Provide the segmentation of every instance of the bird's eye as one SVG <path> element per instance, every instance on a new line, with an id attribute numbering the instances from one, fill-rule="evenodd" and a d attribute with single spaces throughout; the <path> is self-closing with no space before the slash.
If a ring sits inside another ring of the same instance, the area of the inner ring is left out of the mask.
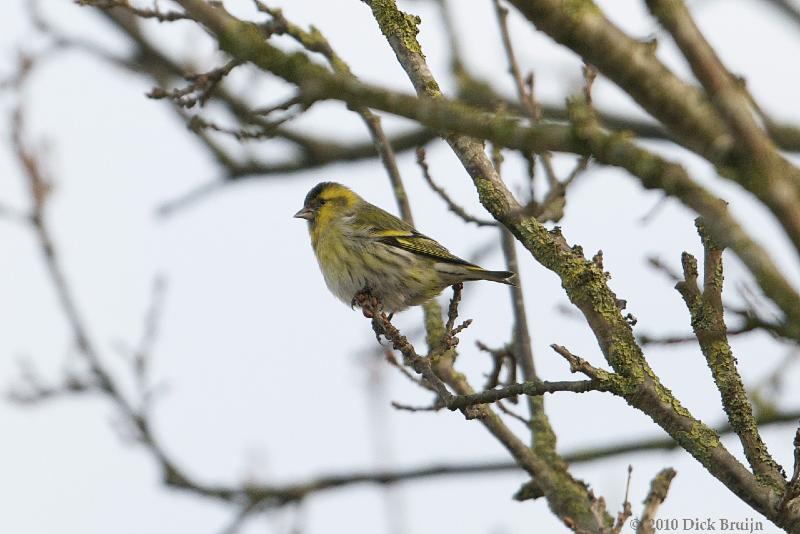
<path id="1" fill-rule="evenodd" d="M 320 206 L 324 205 L 326 202 L 326 200 L 324 199 L 319 199 L 318 204 Z"/>

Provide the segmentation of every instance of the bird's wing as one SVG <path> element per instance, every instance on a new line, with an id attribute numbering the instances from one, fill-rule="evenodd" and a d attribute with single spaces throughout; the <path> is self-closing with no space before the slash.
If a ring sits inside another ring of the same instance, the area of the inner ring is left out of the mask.
<path id="1" fill-rule="evenodd" d="M 472 266 L 472 264 L 452 254 L 444 247 L 436 241 L 422 234 L 415 232 L 408 234 L 397 235 L 396 233 L 387 232 L 377 236 L 378 240 L 388 245 L 392 246 L 434 259 L 442 262 L 467 266 Z"/>
<path id="2" fill-rule="evenodd" d="M 428 257 L 438 261 L 467 266 L 474 265 L 454 255 L 436 241 L 416 231 L 412 226 L 391 214 L 375 206 L 367 206 L 359 218 L 364 222 L 359 224 L 366 229 L 369 237 L 385 244 Z"/>

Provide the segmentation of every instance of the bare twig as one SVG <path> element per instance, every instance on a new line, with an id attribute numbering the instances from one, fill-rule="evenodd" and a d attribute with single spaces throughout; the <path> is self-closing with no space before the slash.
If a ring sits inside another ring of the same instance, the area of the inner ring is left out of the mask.
<path id="1" fill-rule="evenodd" d="M 658 473 L 651 483 L 650 489 L 644 501 L 644 510 L 637 529 L 637 534 L 655 534 L 654 521 L 659 508 L 666 498 L 672 480 L 677 474 L 675 470 L 671 468 L 666 468 Z"/>
<path id="2" fill-rule="evenodd" d="M 671 345 L 696 342 L 696 336 L 692 334 L 677 335 L 671 336 L 663 336 L 661 337 L 650 334 L 640 334 L 637 338 L 642 345 Z M 750 333 L 762 328 L 755 322 L 749 322 L 740 326 L 732 328 L 727 331 L 727 336 L 731 337 L 740 335 Z"/>
<path id="3" fill-rule="evenodd" d="M 608 391 L 612 385 L 603 382 L 591 380 L 569 381 L 550 382 L 546 381 L 518 383 L 496 389 L 484 391 L 470 395 L 453 396 L 446 404 L 447 408 L 454 410 L 478 404 L 488 404 L 519 395 L 541 396 L 547 393 L 563 392 L 582 393 L 593 391 Z"/>
<path id="4" fill-rule="evenodd" d="M 487 382 L 483 389 L 493 389 L 500 385 L 509 385 L 516 382 L 516 377 L 517 361 L 513 351 L 509 345 L 498 349 L 491 349 L 480 341 L 476 341 L 476 346 L 480 351 L 488 353 L 492 359 L 492 369 L 487 376 Z M 501 384 L 500 375 L 506 361 L 509 363 L 505 367 L 508 373 L 506 378 Z"/>
<path id="5" fill-rule="evenodd" d="M 366 316 L 372 320 L 373 328 L 378 335 L 383 335 L 391 342 L 394 349 L 400 351 L 403 356 L 404 364 L 410 366 L 434 387 L 441 401 L 446 404 L 451 399 L 452 395 L 440 378 L 435 374 L 432 368 L 430 358 L 419 356 L 411 343 L 390 321 L 387 315 L 382 311 L 380 302 L 374 297 L 363 293 L 356 296 L 354 300 L 360 307 Z"/>
<path id="6" fill-rule="evenodd" d="M 367 127 L 377 152 L 390 180 L 402 219 L 412 225 L 413 218 L 405 188 L 396 161 L 395 152 L 382 126 L 380 117 L 371 111 L 367 106 L 356 105 L 351 108 L 360 116 Z M 272 17 L 273 21 L 272 31 L 279 34 L 288 34 L 309 51 L 318 53 L 324 56 L 335 73 L 357 80 L 347 63 L 334 51 L 330 44 L 320 31 L 313 26 L 308 32 L 287 20 L 280 9 L 270 8 L 263 1 L 254 0 L 258 10 L 268 14 Z"/>
<path id="7" fill-rule="evenodd" d="M 662 272 L 668 279 L 674 283 L 678 282 L 682 279 L 681 275 L 666 264 L 663 259 L 656 256 L 651 256 L 647 258 L 648 264 L 652 267 L 658 271 Z"/>
<path id="8" fill-rule="evenodd" d="M 177 106 L 185 108 L 191 108 L 198 104 L 202 107 L 212 95 L 213 91 L 222 80 L 235 68 L 243 63 L 238 60 L 231 60 L 224 65 L 204 73 L 186 76 L 186 80 L 190 82 L 187 86 L 179 89 L 175 89 L 168 91 L 158 87 L 151 90 L 147 95 L 149 98 L 158 99 L 170 98 Z M 285 109 L 286 103 L 279 108 L 275 109 Z M 292 104 L 297 103 L 292 100 Z"/>
<path id="9" fill-rule="evenodd" d="M 436 388 L 422 378 L 414 375 L 404 366 L 398 362 L 392 350 L 385 348 L 384 352 L 385 360 L 393 367 L 399 370 L 402 375 L 412 382 L 425 389 L 437 393 Z"/>
<path id="10" fill-rule="evenodd" d="M 29 216 L 25 212 L 14 207 L 8 206 L 0 203 L 0 218 L 24 224 L 26 224 L 30 222 Z"/>
<path id="11" fill-rule="evenodd" d="M 610 382 L 609 377 L 613 374 L 606 371 L 592 366 L 589 362 L 578 356 L 570 352 L 566 347 L 555 344 L 550 344 L 551 348 L 565 359 L 570 365 L 570 371 L 574 373 L 579 372 L 594 380 L 605 382 Z"/>
<path id="12" fill-rule="evenodd" d="M 430 187 L 447 205 L 449 210 L 466 222 L 475 224 L 478 226 L 497 226 L 497 222 L 492 220 L 479 218 L 470 214 L 453 200 L 443 188 L 436 184 L 431 175 L 429 167 L 426 160 L 426 153 L 424 147 L 418 147 L 416 151 L 417 163 L 421 170 L 424 178 Z"/>
<path id="13" fill-rule="evenodd" d="M 188 126 L 191 131 L 197 133 L 201 130 L 210 130 L 231 136 L 239 141 L 246 141 L 268 139 L 275 137 L 279 127 L 295 117 L 297 115 L 289 113 L 282 117 L 263 122 L 256 126 L 237 128 L 233 128 L 222 126 L 196 115 L 190 119 Z"/>
<path id="14" fill-rule="evenodd" d="M 618 514 L 614 524 L 611 530 L 611 534 L 620 534 L 626 525 L 626 521 L 632 514 L 632 509 L 629 497 L 631 480 L 633 468 L 630 464 L 627 469 L 627 477 L 625 494 L 621 511 Z"/>
<path id="15" fill-rule="evenodd" d="M 762 0 L 774 6 L 797 25 L 800 26 L 800 9 L 790 0 Z"/>
<path id="16" fill-rule="evenodd" d="M 525 418 L 507 407 L 503 401 L 499 400 L 494 404 L 500 411 L 505 414 L 515 419 L 523 424 L 526 428 L 530 428 L 531 424 L 531 420 Z M 508 399 L 513 401 L 516 399 L 512 398 Z"/>
<path id="17" fill-rule="evenodd" d="M 57 384 L 46 384 L 42 379 L 37 371 L 29 360 L 25 359 L 19 361 L 20 368 L 18 378 L 19 383 L 14 386 L 7 394 L 8 400 L 18 404 L 36 404 L 67 396 L 86 393 L 95 393 L 98 387 L 91 377 L 81 376 L 74 372 L 68 372 Z"/>
<path id="18" fill-rule="evenodd" d="M 53 182 L 45 175 L 39 155 L 25 144 L 23 132 L 24 126 L 22 109 L 18 107 L 12 117 L 12 145 L 14 152 L 27 179 L 32 206 L 31 224 L 43 256 L 47 272 L 53 284 L 62 311 L 68 323 L 77 351 L 88 368 L 89 377 L 79 379 L 70 374 L 62 385 L 50 389 L 42 388 L 35 389 L 27 400 L 36 401 L 45 400 L 53 395 L 68 392 L 95 392 L 105 395 L 122 414 L 123 420 L 139 443 L 146 447 L 161 467 L 165 483 L 204 495 L 227 499 L 231 497 L 230 493 L 194 482 L 180 470 L 160 446 L 153 433 L 147 416 L 123 390 L 104 362 L 99 350 L 92 340 L 88 325 L 80 312 L 76 299 L 64 274 L 47 219 L 47 205 Z M 146 327 L 145 346 L 153 331 Z"/>
<path id="19" fill-rule="evenodd" d="M 137 16 L 144 18 L 152 18 L 162 22 L 170 22 L 178 20 L 192 19 L 183 12 L 173 11 L 163 11 L 154 6 L 153 8 L 137 8 L 131 5 L 128 0 L 75 0 L 76 5 L 97 7 L 103 9 L 124 9 Z"/>
<path id="20" fill-rule="evenodd" d="M 396 401 L 392 401 L 391 404 L 392 407 L 398 410 L 403 411 L 414 413 L 419 412 L 434 412 L 439 411 L 445 407 L 438 398 L 432 405 L 423 406 L 419 406 L 411 405 L 403 403 Z"/>
<path id="21" fill-rule="evenodd" d="M 786 487 L 786 489 L 778 505 L 778 510 L 784 510 L 791 501 L 799 496 L 800 496 L 800 428 L 797 429 L 793 442 L 794 452 L 794 465 L 792 475 Z"/>

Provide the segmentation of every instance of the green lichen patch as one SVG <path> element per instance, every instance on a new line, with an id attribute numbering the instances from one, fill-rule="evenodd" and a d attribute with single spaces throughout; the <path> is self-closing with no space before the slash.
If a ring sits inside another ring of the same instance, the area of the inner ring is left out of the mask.
<path id="1" fill-rule="evenodd" d="M 682 447 L 692 454 L 696 458 L 705 466 L 708 467 L 713 450 L 721 445 L 718 434 L 713 430 L 699 421 L 693 421 L 691 429 L 687 431 L 680 430 L 675 433 L 675 437 Z"/>
<path id="2" fill-rule="evenodd" d="M 401 40 L 405 48 L 412 52 L 424 57 L 421 47 L 416 37 L 419 31 L 418 25 L 422 22 L 418 16 L 406 13 L 399 10 L 394 0 L 372 0 L 371 4 L 372 10 L 383 34 L 388 38 L 396 38 Z"/>

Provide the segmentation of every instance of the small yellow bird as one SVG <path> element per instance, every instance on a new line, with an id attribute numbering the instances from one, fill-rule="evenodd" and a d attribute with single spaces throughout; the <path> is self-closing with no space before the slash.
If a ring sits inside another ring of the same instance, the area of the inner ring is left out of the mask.
<path id="1" fill-rule="evenodd" d="M 407 223 L 365 200 L 343 185 L 331 182 L 322 182 L 310 190 L 305 199 L 303 207 L 293 217 L 307 219 L 313 248 L 327 286 L 334 295 L 344 302 L 352 305 L 357 294 L 366 293 L 380 300 L 384 310 L 393 313 L 424 302 L 434 297 L 447 287 L 463 281 L 485 280 L 514 285 L 515 273 L 507 271 L 489 271 L 455 256 L 436 241 L 420 233 Z"/>

